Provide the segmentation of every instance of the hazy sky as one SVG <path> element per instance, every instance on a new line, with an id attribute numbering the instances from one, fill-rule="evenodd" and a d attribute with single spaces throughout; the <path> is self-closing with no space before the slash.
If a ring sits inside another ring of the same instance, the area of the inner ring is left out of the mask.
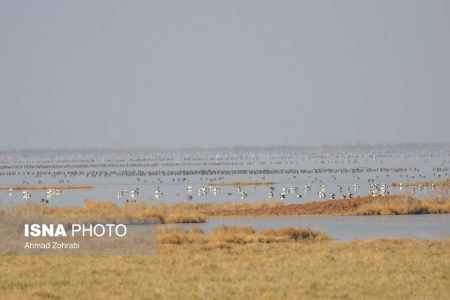
<path id="1" fill-rule="evenodd" d="M 149 1 L 3 1 L 0 6 L 0 149 L 27 148 L 134 147 L 233 146 L 238 145 L 380 143 L 419 142 L 450 142 L 450 1 L 323 1 L 211 1 Z"/>

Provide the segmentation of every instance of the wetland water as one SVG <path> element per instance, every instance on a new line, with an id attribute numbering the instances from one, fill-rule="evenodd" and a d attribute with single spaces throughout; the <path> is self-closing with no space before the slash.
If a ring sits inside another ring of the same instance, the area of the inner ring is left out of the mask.
<path id="1" fill-rule="evenodd" d="M 17 185 L 24 186 L 25 191 L 27 185 L 92 185 L 94 189 L 84 190 L 64 190 L 59 194 L 47 195 L 47 191 L 29 190 L 29 198 L 25 199 L 22 190 L 10 193 L 6 190 L 0 190 L 0 208 L 29 201 L 36 202 L 46 199 L 49 206 L 82 206 L 85 199 L 106 200 L 122 205 L 128 201 L 144 202 L 153 204 L 162 203 L 236 202 L 243 201 L 254 202 L 280 198 L 284 190 L 294 188 L 294 192 L 285 193 L 285 203 L 302 203 L 329 199 L 332 193 L 338 198 L 350 193 L 354 196 L 367 196 L 371 184 L 383 185 L 390 194 L 410 194 L 417 198 L 438 196 L 449 200 L 449 191 L 427 187 L 419 189 L 405 188 L 401 189 L 390 186 L 393 181 L 410 181 L 439 180 L 449 177 L 450 161 L 450 145 L 399 145 L 393 146 L 287 147 L 192 150 L 103 150 L 25 151 L 0 152 L 0 186 Z M 415 215 L 411 216 L 328 217 L 233 218 L 213 219 L 201 225 L 206 230 L 222 225 L 240 224 L 253 226 L 257 229 L 291 226 L 306 226 L 326 232 L 336 239 L 343 240 L 402 237 L 430 239 L 450 237 L 450 215 Z M 243 186 L 239 192 L 237 186 L 221 186 L 219 190 L 202 193 L 198 190 L 211 184 L 229 182 L 252 182 L 269 181 L 274 182 L 273 197 L 269 195 L 267 186 Z M 324 187 L 324 198 L 319 198 L 318 192 Z M 129 190 L 119 197 L 118 191 Z M 139 194 L 130 193 L 138 188 Z M 160 194 L 154 193 L 159 188 Z"/>
<path id="2" fill-rule="evenodd" d="M 441 214 L 443 215 L 412 215 L 390 216 L 316 216 L 294 217 L 256 217 L 234 218 L 225 218 L 208 220 L 205 224 L 183 225 L 186 229 L 192 226 L 198 226 L 208 232 L 215 228 L 223 225 L 227 226 L 236 225 L 251 226 L 258 231 L 264 229 L 286 227 L 308 227 L 325 232 L 335 239 L 343 241 L 375 239 L 378 238 L 400 238 L 423 239 L 443 239 L 450 238 L 450 215 Z M 165 226 L 175 226 L 173 225 L 162 225 Z"/>
<path id="3" fill-rule="evenodd" d="M 298 188 L 294 193 L 286 193 L 285 203 L 301 203 L 328 199 L 332 193 L 338 198 L 348 194 L 364 196 L 368 194 L 370 184 L 385 185 L 390 194 L 408 193 L 418 198 L 432 196 L 436 193 L 430 188 L 416 189 L 406 188 L 400 189 L 389 186 L 394 181 L 408 181 L 437 180 L 449 177 L 450 161 L 450 145 L 402 145 L 394 146 L 288 147 L 251 148 L 159 151 L 153 150 L 113 150 L 17 151 L 0 153 L 0 186 L 17 185 L 63 185 L 88 184 L 95 188 L 88 190 L 64 190 L 60 195 L 47 195 L 45 191 L 30 190 L 30 201 L 39 201 L 46 197 L 50 206 L 82 206 L 84 199 L 106 200 L 113 201 L 120 205 L 128 201 L 140 201 L 151 203 L 224 202 L 238 202 L 244 200 L 250 202 L 279 199 L 284 189 Z M 274 183 L 273 197 L 269 195 L 267 186 L 244 186 L 239 193 L 236 186 L 222 186 L 215 192 L 199 193 L 199 189 L 210 184 L 236 181 L 243 182 L 270 181 Z M 22 191 L 15 191 L 10 195 L 7 190 L 0 190 L 0 206 L 24 202 Z M 317 195 L 323 184 L 325 192 L 322 198 Z M 133 195 L 129 192 L 139 187 L 139 194 Z M 118 191 L 129 190 L 119 198 Z M 159 187 L 161 194 L 154 194 Z M 311 188 L 305 190 L 305 184 Z"/>

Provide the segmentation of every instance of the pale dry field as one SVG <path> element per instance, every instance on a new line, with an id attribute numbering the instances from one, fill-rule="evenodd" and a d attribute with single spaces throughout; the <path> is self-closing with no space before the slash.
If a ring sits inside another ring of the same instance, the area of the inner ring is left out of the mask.
<path id="1" fill-rule="evenodd" d="M 210 246 L 199 243 L 177 245 L 171 244 L 161 244 L 157 255 L 132 257 L 109 256 L 99 257 L 88 256 L 80 257 L 47 256 L 33 257 L 0 256 L 0 299 L 229 299 L 404 299 L 450 299 L 450 241 L 376 240 L 344 243 L 324 241 L 316 242 L 299 242 L 230 244 L 226 246 Z"/>

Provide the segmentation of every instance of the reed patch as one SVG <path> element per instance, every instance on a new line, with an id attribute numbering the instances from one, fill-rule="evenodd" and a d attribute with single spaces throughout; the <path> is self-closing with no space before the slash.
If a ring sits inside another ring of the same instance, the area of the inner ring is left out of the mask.
<path id="1" fill-rule="evenodd" d="M 248 226 L 234 225 L 236 226 L 221 226 L 214 229 L 210 234 L 206 234 L 202 229 L 194 227 L 189 230 L 185 230 L 179 227 L 160 229 L 158 233 L 158 241 L 162 244 L 174 244 L 178 245 L 189 244 L 197 244 L 213 246 L 220 246 L 226 244 L 240 244 L 263 243 L 277 243 L 300 242 L 322 242 L 330 240 L 330 237 L 325 233 L 308 228 L 304 228 L 288 227 L 284 228 L 263 230 L 258 232 L 252 227 Z"/>
<path id="2" fill-rule="evenodd" d="M 450 214 L 450 201 L 446 201 L 434 199 L 426 200 L 418 200 L 411 197 L 404 197 L 387 201 L 373 202 L 362 206 L 357 209 L 356 214 L 359 215 L 396 215 L 419 214 Z"/>

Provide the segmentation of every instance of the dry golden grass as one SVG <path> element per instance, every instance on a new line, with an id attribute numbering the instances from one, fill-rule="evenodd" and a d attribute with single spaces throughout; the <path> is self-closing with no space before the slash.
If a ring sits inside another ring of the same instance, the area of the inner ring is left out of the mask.
<path id="1" fill-rule="evenodd" d="M 205 244 L 209 242 L 208 236 L 206 236 L 203 230 L 194 226 L 191 230 L 187 231 L 180 228 L 167 228 L 158 231 L 158 240 L 160 244 L 171 244 L 175 245 L 192 244 Z"/>
<path id="2" fill-rule="evenodd" d="M 395 215 L 418 214 L 446 214 L 450 213 L 450 201 L 434 200 L 433 199 L 427 200 L 418 200 L 411 197 L 405 197 L 401 198 L 397 198 L 393 200 L 387 201 L 374 202 L 360 207 L 356 210 L 356 215 Z"/>
<path id="3" fill-rule="evenodd" d="M 245 202 L 231 203 L 193 203 L 163 204 L 127 203 L 121 207 L 110 201 L 85 200 L 85 207 L 53 207 L 34 202 L 9 207 L 6 211 L 0 211 L 0 215 L 4 214 L 14 216 L 30 216 L 37 215 L 62 218 L 87 218 L 92 219 L 99 218 L 116 220 L 122 222 L 127 220 L 134 223 L 145 223 L 150 221 L 160 223 L 200 223 L 205 222 L 207 217 L 238 216 L 248 216 L 320 215 L 363 215 L 404 214 L 427 214 L 450 213 L 450 202 L 447 196 L 419 200 L 403 195 L 382 197 L 366 197 L 350 199 L 344 199 L 288 205 L 279 200 L 267 201 L 252 203 Z"/>
<path id="4" fill-rule="evenodd" d="M 231 299 L 450 299 L 450 241 L 375 240 L 344 243 L 252 243 L 221 248 L 209 248 L 197 243 L 178 245 L 166 244 L 160 245 L 158 254 L 151 256 L 66 256 L 62 257 L 48 256 L 28 256 L 22 257 L 0 256 L 0 299 Z"/>
<path id="5" fill-rule="evenodd" d="M 273 242 L 303 241 L 310 241 L 315 242 L 322 241 L 326 241 L 330 239 L 328 235 L 322 232 L 314 230 L 310 228 L 303 228 L 285 227 L 287 228 L 272 229 L 268 229 L 261 232 L 260 235 L 259 242 L 264 242 L 268 243 Z"/>
<path id="6" fill-rule="evenodd" d="M 83 189 L 81 190 L 91 189 L 94 187 L 90 185 L 16 185 L 14 186 L 4 186 L 0 187 L 0 190 L 10 190 L 8 189 L 17 190 L 46 190 L 50 189 L 69 190 L 76 190 Z"/>
<path id="7" fill-rule="evenodd" d="M 111 201 L 103 201 L 89 200 L 85 200 L 85 204 L 84 205 L 85 209 L 117 209 L 119 208 L 117 204 L 116 204 Z"/>
<path id="8" fill-rule="evenodd" d="M 282 201 L 268 201 L 252 203 L 245 202 L 213 204 L 214 203 L 196 203 L 162 204 L 130 203 L 120 206 L 110 201 L 85 200 L 85 207 L 57 207 L 44 205 L 34 202 L 28 202 L 22 205 L 15 205 L 9 208 L 5 213 L 14 216 L 28 216 L 37 214 L 46 216 L 57 217 L 78 217 L 122 219 L 132 219 L 138 222 L 149 218 L 153 218 L 157 219 L 159 223 L 200 223 L 206 221 L 206 216 L 214 212 L 227 211 L 243 211 L 251 209 L 273 208 L 285 205 Z"/>
<path id="9" fill-rule="evenodd" d="M 22 205 L 15 205 L 9 208 L 4 214 L 10 216 L 37 216 L 35 215 L 57 218 L 94 219 L 103 219 L 114 220 L 126 223 L 143 223 L 154 222 L 162 224 L 167 223 L 199 223 L 207 221 L 205 215 L 199 212 L 186 210 L 177 212 L 173 212 L 169 209 L 160 209 L 151 205 L 134 203 L 127 204 L 121 207 L 112 202 L 108 201 L 104 202 L 92 200 L 85 200 L 85 207 L 55 207 L 33 202 L 28 202 Z"/>
<path id="10" fill-rule="evenodd" d="M 392 183 L 392 186 L 397 186 L 395 187 L 402 186 L 412 186 L 410 187 L 419 186 L 442 186 L 440 187 L 450 186 L 450 178 L 449 179 L 430 181 L 416 181 L 402 182 L 398 182 L 396 181 Z"/>
<path id="11" fill-rule="evenodd" d="M 248 208 L 242 207 L 238 209 L 209 210 L 207 214 L 210 217 L 215 216 L 219 217 L 228 216 L 239 216 L 243 217 L 262 216 L 295 216 L 318 215 L 343 215 L 347 216 L 365 214 L 375 214 L 378 208 L 384 208 L 392 206 L 400 207 L 400 204 L 409 209 L 396 210 L 396 214 L 441 213 L 448 213 L 448 203 L 450 199 L 447 195 L 437 195 L 432 198 L 417 200 L 405 195 L 390 195 L 388 196 L 380 196 L 374 197 L 370 196 L 347 199 L 325 200 L 324 201 L 310 202 L 298 204 L 285 204 L 273 205 L 269 207 L 252 208 L 255 206 L 249 205 Z"/>
<path id="12" fill-rule="evenodd" d="M 297 228 L 291 227 L 275 229 L 265 230 L 258 232 L 253 228 L 249 226 L 244 226 L 237 225 L 233 226 L 223 226 L 216 228 L 207 236 L 200 228 L 195 227 L 190 230 L 184 230 L 181 228 L 169 228 L 158 231 L 158 238 L 161 244 L 207 244 L 212 247 L 222 247 L 228 244 L 266 243 L 293 242 L 322 242 L 330 239 L 327 234 L 307 228 Z"/>
<path id="13" fill-rule="evenodd" d="M 193 212 L 191 213 L 169 213 L 168 215 L 164 216 L 165 223 L 202 223 L 206 221 L 206 219 L 205 215 L 200 213 Z"/>
<path id="14" fill-rule="evenodd" d="M 214 212 L 224 211 L 226 210 L 243 211 L 251 209 L 271 208 L 280 207 L 286 205 L 280 200 L 273 200 L 269 201 L 262 201 L 251 203 L 244 201 L 232 203 L 189 203 L 167 204 L 162 204 L 150 205 L 153 209 L 161 212 L 165 212 L 169 211 L 174 212 L 196 212 L 203 213 L 208 215 Z"/>

